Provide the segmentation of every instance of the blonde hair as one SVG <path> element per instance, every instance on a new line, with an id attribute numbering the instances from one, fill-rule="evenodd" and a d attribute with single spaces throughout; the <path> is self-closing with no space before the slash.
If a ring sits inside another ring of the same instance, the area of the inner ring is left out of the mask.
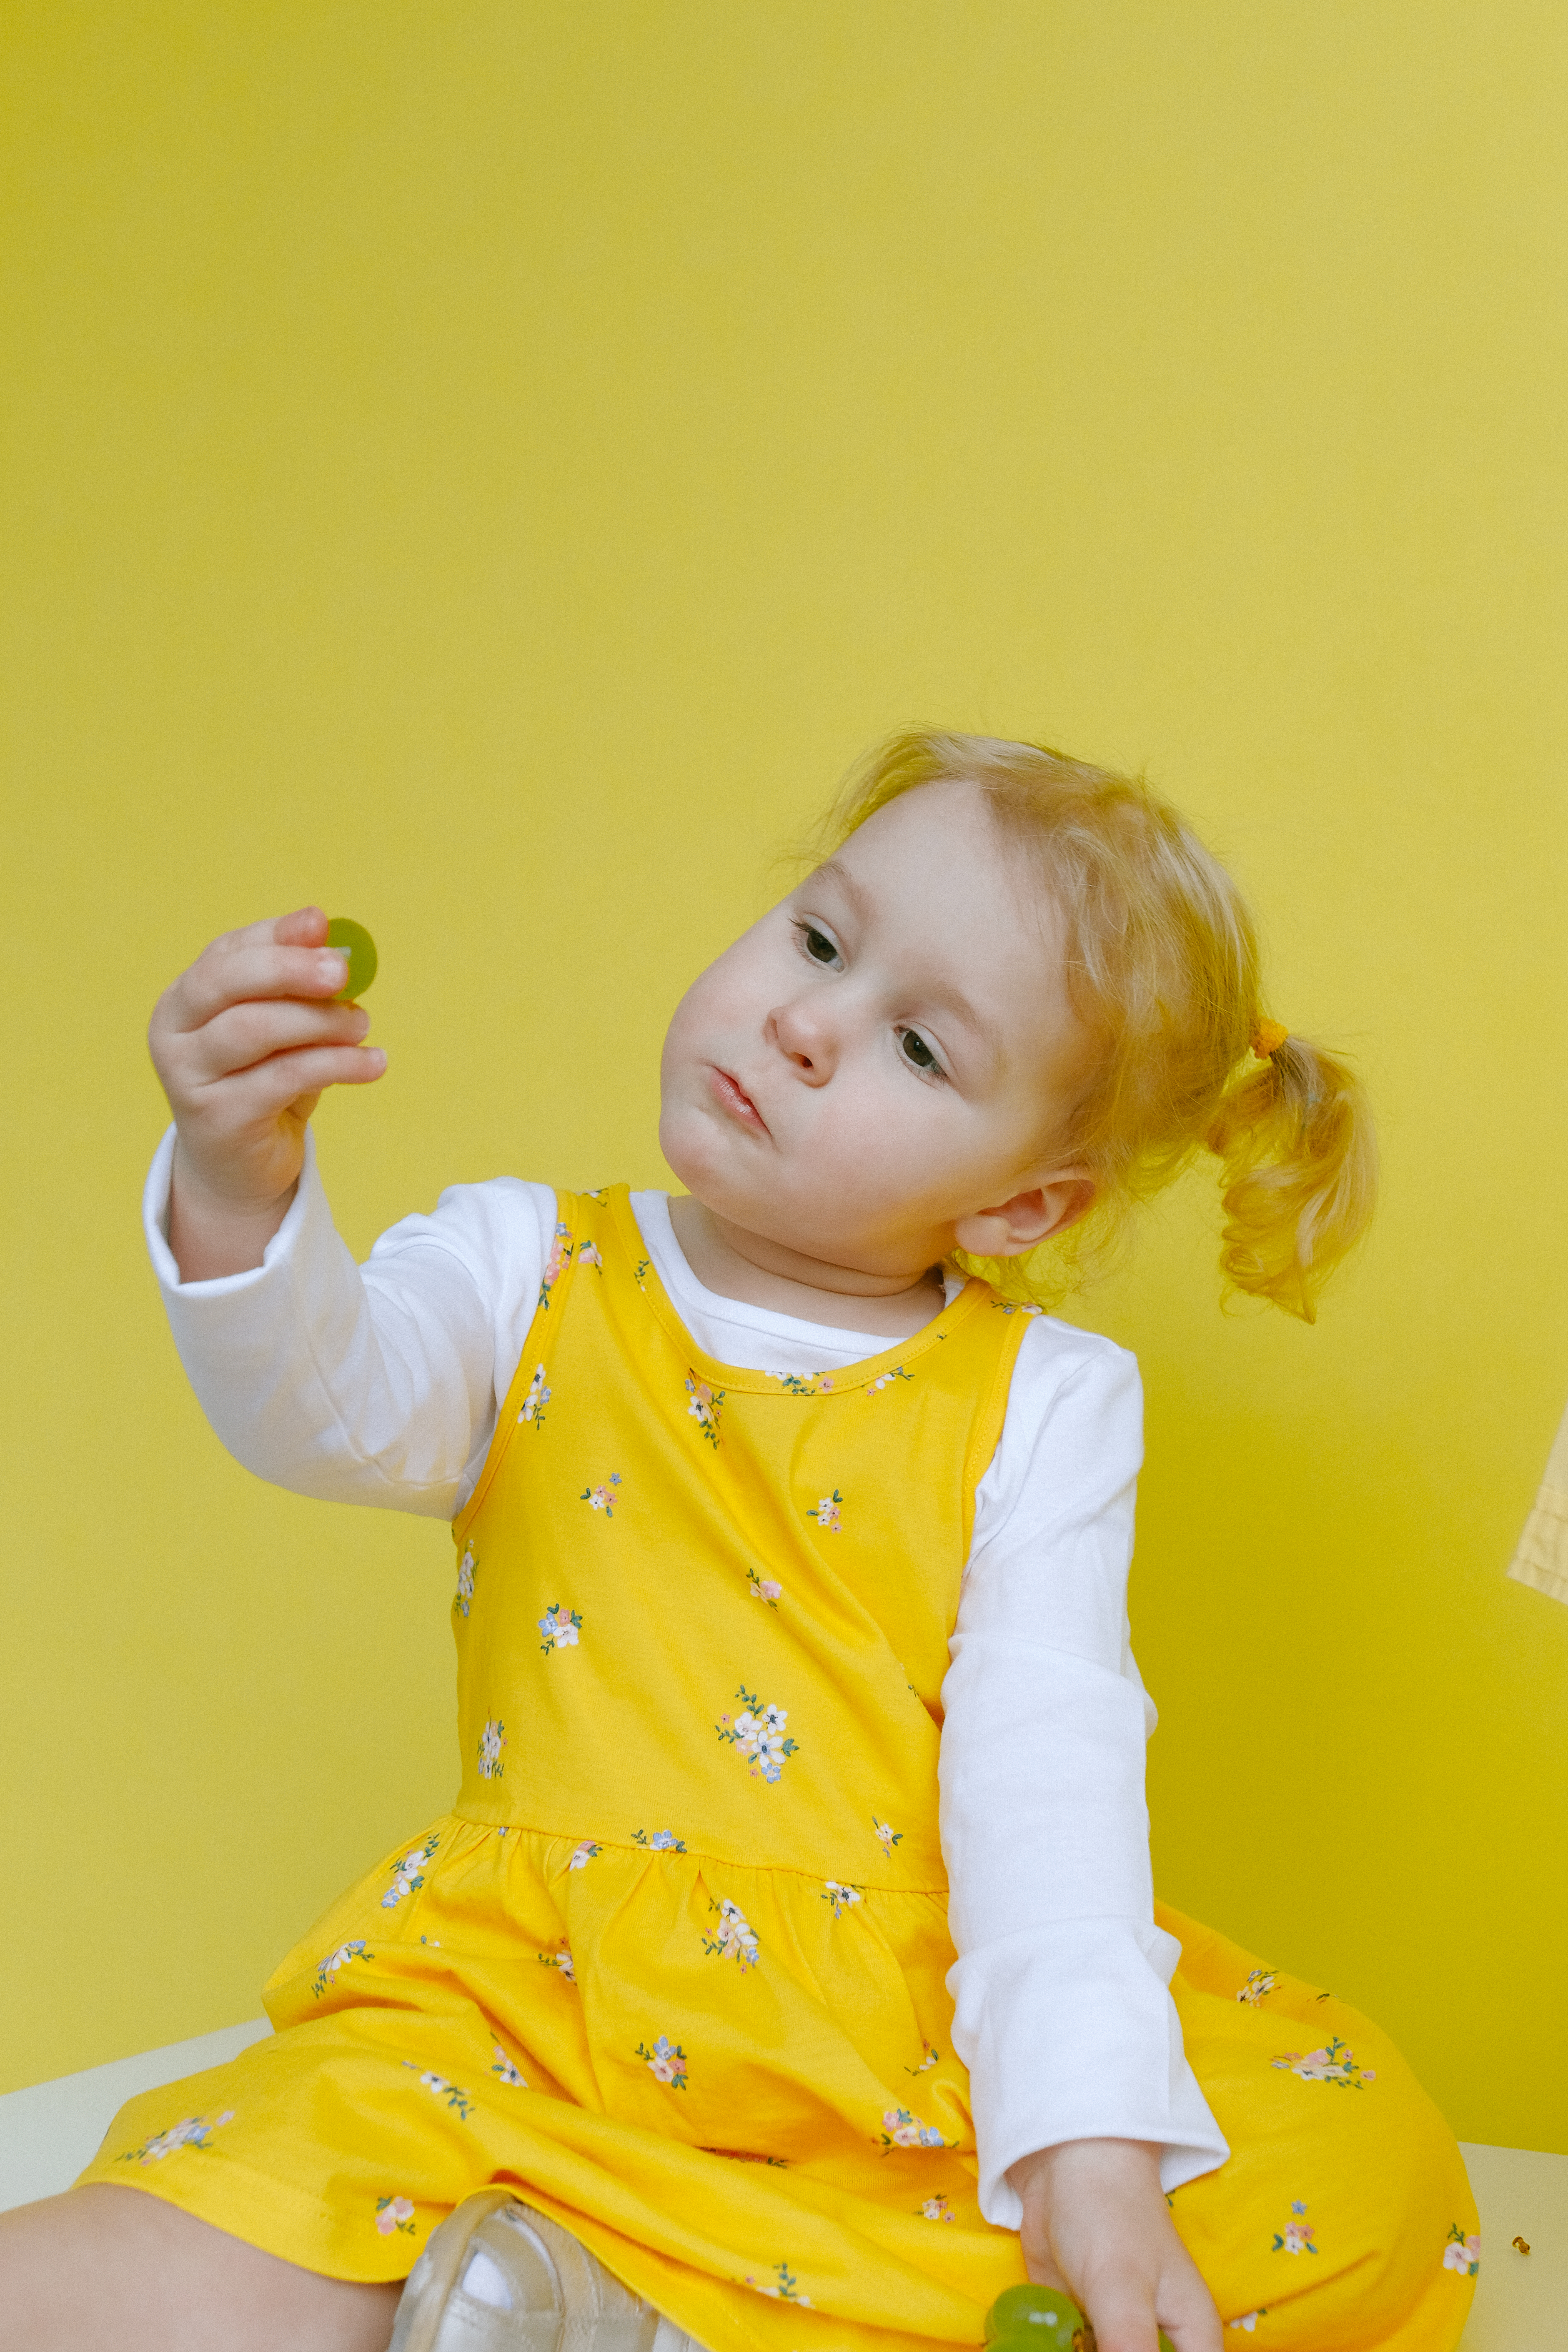
<path id="1" fill-rule="evenodd" d="M 834 848 L 889 802 L 930 782 L 969 782 L 982 788 L 1001 834 L 1034 860 L 1066 923 L 1068 992 L 1088 1042 L 1088 1074 L 1054 1145 L 1088 1167 L 1098 1188 L 1092 1223 L 1103 1247 L 1135 1203 L 1153 1196 L 1205 1147 L 1221 1160 L 1225 1221 L 1220 1262 L 1228 1285 L 1312 1322 L 1321 1286 L 1366 1228 L 1374 1201 L 1376 1160 L 1371 1117 L 1361 1086 L 1342 1059 L 1290 1033 L 1267 1059 L 1251 1052 L 1261 1019 L 1258 946 L 1252 919 L 1234 882 L 1170 805 L 1140 779 L 1120 776 L 1037 744 L 945 732 L 906 731 L 877 748 L 851 777 L 825 824 L 823 840 Z M 1060 1294 L 1069 1277 L 1059 1244 L 1047 1243 L 1016 1259 L 968 1262 L 1007 1297 L 1037 1302 Z"/>

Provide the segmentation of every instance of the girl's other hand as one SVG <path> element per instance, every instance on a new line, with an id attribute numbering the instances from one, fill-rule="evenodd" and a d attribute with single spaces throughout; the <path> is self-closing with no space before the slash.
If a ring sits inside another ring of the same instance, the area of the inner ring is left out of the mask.
<path id="1" fill-rule="evenodd" d="M 326 946 L 327 917 L 310 907 L 221 936 L 163 992 L 151 1018 L 148 1045 L 178 1129 L 171 1197 L 169 1243 L 184 1281 L 208 1279 L 256 1266 L 288 1211 L 302 1164 L 306 1124 L 326 1086 L 373 1082 L 386 1068 L 384 1053 L 362 1046 L 369 1018 L 358 1004 L 334 1001 L 347 976 L 345 957 Z"/>
<path id="2" fill-rule="evenodd" d="M 1162 2327 L 1180 2352 L 1223 2352 L 1221 2320 L 1204 2281 L 1175 2230 L 1159 2179 L 1159 2147 L 1133 2141 L 1101 2139 L 1068 2142 L 1025 2158 L 1010 2168 L 1008 2178 L 1023 2200 L 1022 2247 L 1031 2281 L 1072 2294 L 1092 2323 L 1099 2352 L 1155 2352 Z"/>

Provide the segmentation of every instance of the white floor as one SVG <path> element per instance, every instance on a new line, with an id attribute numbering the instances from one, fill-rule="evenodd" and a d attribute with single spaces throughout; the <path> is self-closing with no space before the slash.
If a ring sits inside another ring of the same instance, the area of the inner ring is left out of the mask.
<path id="1" fill-rule="evenodd" d="M 1463 2148 L 1480 2213 L 1484 2258 L 1472 2316 L 1461 2352 L 1564 2352 L 1568 2345 L 1568 2157 L 1468 2144 Z M 223 2063 L 271 2029 L 262 2018 L 216 2032 L 0 2096 L 0 2210 L 63 2190 L 90 2158 L 117 2107 L 134 2094 Z M 1531 2248 L 1527 2256 L 1513 2249 L 1516 2236 Z"/>

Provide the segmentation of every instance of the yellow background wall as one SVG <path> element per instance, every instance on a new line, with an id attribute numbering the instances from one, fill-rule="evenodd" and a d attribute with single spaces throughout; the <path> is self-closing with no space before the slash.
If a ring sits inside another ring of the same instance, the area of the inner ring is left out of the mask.
<path id="1" fill-rule="evenodd" d="M 455 1780 L 445 1531 L 268 1492 L 226 1460 L 184 1391 L 138 1244 L 138 1187 L 163 1118 L 141 1038 L 153 996 L 216 929 L 312 897 L 373 925 L 384 961 L 371 1003 L 392 1076 L 320 1116 L 327 1180 L 354 1245 L 447 1182 L 510 1170 L 575 1184 L 655 1180 L 656 1048 L 679 988 L 763 898 L 769 863 L 869 739 L 911 718 L 1034 734 L 1155 774 L 1253 887 L 1271 945 L 1274 1009 L 1359 1054 L 1382 1108 L 1388 1181 L 1382 1227 L 1317 1329 L 1216 1312 L 1211 1189 L 1191 1185 L 1152 1221 L 1130 1270 L 1074 1310 L 1138 1347 L 1152 1402 L 1135 1630 L 1165 1720 L 1151 1753 L 1159 1877 L 1170 1897 L 1383 2015 L 1466 2137 L 1568 2149 L 1568 1610 L 1503 1579 L 1568 1383 L 1563 1110 L 1565 253 L 1568 30 L 1560 6 L 1461 0 L 480 0 L 117 5 L 16 0 L 4 32 L 4 268 L 14 436 L 6 464 L 5 1238 L 3 2088 L 252 2015 L 270 1963 L 340 1885 L 448 1800 Z"/>

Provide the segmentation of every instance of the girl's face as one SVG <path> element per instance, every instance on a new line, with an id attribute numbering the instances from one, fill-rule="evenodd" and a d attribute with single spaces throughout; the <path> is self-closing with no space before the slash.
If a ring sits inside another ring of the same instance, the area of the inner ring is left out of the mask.
<path id="1" fill-rule="evenodd" d="M 700 975 L 676 1010 L 663 1050 L 660 1142 L 668 1164 L 697 1200 L 729 1225 L 818 1263 L 881 1278 L 915 1276 L 959 1245 L 981 1255 L 1011 1255 L 1080 1213 L 1093 1194 L 1084 1171 L 1051 1155 L 1082 1056 L 1082 1039 L 1067 995 L 1058 911 L 996 831 L 978 786 L 941 782 L 910 791 L 868 819 L 837 853 Z"/>

